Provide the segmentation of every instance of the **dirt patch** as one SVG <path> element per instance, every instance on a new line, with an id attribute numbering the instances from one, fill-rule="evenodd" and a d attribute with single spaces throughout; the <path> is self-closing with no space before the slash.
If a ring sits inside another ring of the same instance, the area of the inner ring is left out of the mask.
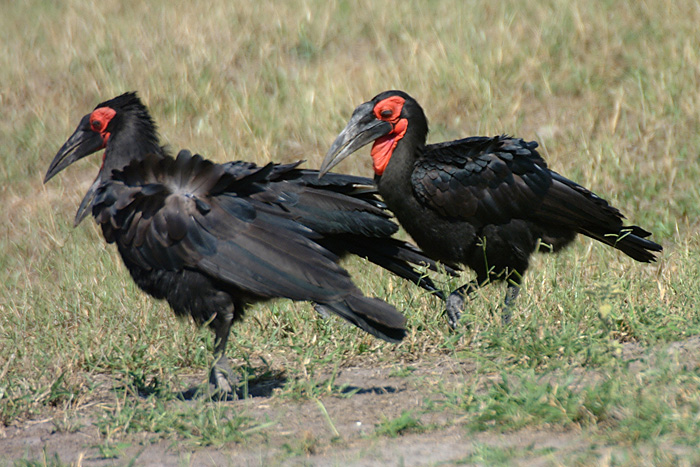
<path id="1" fill-rule="evenodd" d="M 95 425 L 105 403 L 115 404 L 111 388 L 119 383 L 105 378 L 102 384 L 106 389 L 95 393 L 96 399 L 81 408 L 70 432 L 56 429 L 56 422 L 63 415 L 58 413 L 5 428 L 0 434 L 0 465 L 11 464 L 17 459 L 40 460 L 58 458 L 61 462 L 87 466 L 125 465 L 133 461 L 135 465 L 364 465 L 400 465 L 411 466 L 459 463 L 489 465 L 488 452 L 509 452 L 513 457 L 505 460 L 527 465 L 553 465 L 570 458 L 601 462 L 617 448 L 598 445 L 585 433 L 557 428 L 500 433 L 496 431 L 471 433 L 463 425 L 463 412 L 435 409 L 425 410 L 431 403 L 440 402 L 435 386 L 470 385 L 483 386 L 498 375 L 476 375 L 474 362 L 434 356 L 406 366 L 354 367 L 341 369 L 332 381 L 337 390 L 333 394 L 296 400 L 274 396 L 285 381 L 283 376 L 251 383 L 247 399 L 219 402 L 258 423 L 266 424 L 264 431 L 240 443 L 230 443 L 217 447 L 201 447 L 190 441 L 177 438 L 167 439 L 144 432 L 120 438 L 116 458 L 106 458 L 100 448 L 105 439 Z M 420 426 L 396 436 L 377 434 L 377 428 L 408 413 L 420 420 Z M 648 364 L 648 352 L 637 344 L 624 344 L 622 358 L 630 361 L 632 367 Z M 683 357 L 685 350 L 695 348 L 699 341 L 694 339 L 668 347 L 669 352 Z M 172 404 L 192 405 L 198 402 L 190 400 L 175 400 Z M 590 378 L 594 380 L 600 376 L 592 370 Z"/>
<path id="2" fill-rule="evenodd" d="M 130 435 L 121 441 L 118 457 L 107 460 L 98 447 L 105 442 L 94 423 L 105 401 L 95 400 L 81 409 L 73 432 L 56 431 L 56 421 L 62 414 L 25 422 L 19 426 L 8 427 L 0 435 L 0 464 L 9 463 L 17 459 L 50 460 L 57 456 L 61 462 L 87 466 L 123 465 L 133 460 L 139 465 L 252 465 L 287 464 L 322 465 L 333 464 L 368 465 L 422 465 L 454 461 L 466 458 L 484 445 L 528 450 L 534 453 L 531 460 L 536 466 L 540 461 L 536 453 L 542 450 L 572 449 L 580 444 L 575 433 L 526 431 L 507 434 L 469 434 L 459 423 L 458 415 L 442 410 L 421 412 L 434 394 L 428 389 L 437 384 L 461 384 L 473 374 L 474 364 L 442 358 L 419 362 L 403 370 L 394 366 L 377 368 L 354 367 L 342 369 L 333 381 L 340 394 L 296 401 L 274 397 L 276 384 L 274 380 L 251 384 L 249 399 L 220 402 L 261 423 L 268 423 L 263 436 L 253 441 L 226 444 L 222 447 L 200 447 L 179 439 L 151 441 L 155 438 L 150 432 Z M 377 426 L 400 416 L 406 412 L 415 413 L 426 430 L 419 433 L 408 433 L 394 438 L 376 435 Z M 175 401 L 174 404 L 194 404 L 194 401 Z"/>

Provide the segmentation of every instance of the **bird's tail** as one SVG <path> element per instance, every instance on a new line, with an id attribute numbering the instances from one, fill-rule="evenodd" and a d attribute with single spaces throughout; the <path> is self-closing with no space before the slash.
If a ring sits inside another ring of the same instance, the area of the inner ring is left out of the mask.
<path id="1" fill-rule="evenodd" d="M 650 240 L 646 239 L 651 233 L 637 226 L 622 226 L 617 232 L 603 233 L 582 231 L 583 234 L 607 244 L 623 252 L 635 260 L 642 262 L 653 262 L 656 258 L 654 253 L 662 251 L 662 246 Z"/>
<path id="2" fill-rule="evenodd" d="M 392 306 L 381 300 L 360 295 L 348 295 L 343 302 L 323 303 L 317 304 L 323 309 L 334 313 L 372 335 L 391 343 L 399 343 L 405 336 L 405 317 Z"/>
<path id="3" fill-rule="evenodd" d="M 344 240 L 343 245 L 350 253 L 364 258 L 393 273 L 414 283 L 444 300 L 444 297 L 430 278 L 413 266 L 422 266 L 437 272 L 443 271 L 452 276 L 457 276 L 458 265 L 444 265 L 440 268 L 435 261 L 428 257 L 420 250 L 409 243 L 388 237 L 380 238 L 374 238 L 369 241 L 364 238 L 357 238 L 353 236 L 348 236 Z"/>
<path id="4" fill-rule="evenodd" d="M 651 233 L 635 225 L 627 226 L 623 224 L 624 216 L 606 201 L 585 188 L 569 180 L 555 172 L 551 172 L 553 180 L 553 184 L 540 209 L 554 225 L 570 229 L 618 249 L 637 261 L 644 262 L 652 262 L 656 260 L 655 253 L 663 250 L 662 246 L 648 239 Z"/>
<path id="5" fill-rule="evenodd" d="M 456 275 L 456 265 L 446 265 L 439 269 L 436 262 L 408 243 L 390 237 L 398 230 L 385 205 L 377 196 L 377 189 L 371 179 L 338 173 L 328 173 L 320 180 L 316 170 L 296 169 L 298 164 L 274 165 L 272 178 L 278 183 L 268 185 L 269 190 L 278 190 L 279 197 L 287 201 L 285 207 L 298 222 L 323 235 L 317 242 L 339 256 L 349 253 L 362 257 L 444 299 L 431 279 L 413 266 L 424 266 L 433 271 L 443 270 L 449 274 Z M 265 209 L 264 205 L 257 209 Z"/>

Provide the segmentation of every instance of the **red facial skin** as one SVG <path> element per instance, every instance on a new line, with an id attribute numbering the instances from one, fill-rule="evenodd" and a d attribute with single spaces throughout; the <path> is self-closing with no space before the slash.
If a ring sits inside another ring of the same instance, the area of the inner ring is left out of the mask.
<path id="1" fill-rule="evenodd" d="M 398 142 L 404 135 L 407 129 L 408 123 L 406 118 L 399 118 L 405 101 L 402 97 L 396 96 L 392 96 L 377 103 L 374 108 L 374 113 L 376 118 L 392 124 L 393 128 L 391 132 L 377 139 L 374 143 L 371 152 L 375 174 L 382 175 Z"/>
<path id="2" fill-rule="evenodd" d="M 116 113 L 116 111 L 108 107 L 100 107 L 92 112 L 90 116 L 90 127 L 92 131 L 99 133 L 102 138 L 103 142 L 101 149 L 105 148 L 111 133 L 106 131 L 107 126 Z M 104 156 L 103 154 L 103 166 L 104 164 Z"/>

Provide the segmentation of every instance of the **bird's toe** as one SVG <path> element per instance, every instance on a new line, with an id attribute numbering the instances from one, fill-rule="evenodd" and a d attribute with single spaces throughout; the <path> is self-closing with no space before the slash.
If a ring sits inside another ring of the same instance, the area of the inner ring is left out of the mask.
<path id="1" fill-rule="evenodd" d="M 454 293 L 450 295 L 446 301 L 446 308 L 445 312 L 447 316 L 449 325 L 452 329 L 456 329 L 460 323 L 461 315 L 465 305 L 464 299 L 458 294 Z"/>
<path id="2" fill-rule="evenodd" d="M 223 399 L 236 399 L 237 395 L 235 391 L 237 384 L 237 378 L 234 374 L 229 365 L 226 357 L 221 357 L 216 362 L 210 371 L 209 380 L 209 387 L 212 398 Z"/>
<path id="3" fill-rule="evenodd" d="M 512 315 L 512 311 L 510 307 L 505 307 L 502 309 L 501 316 L 503 325 L 509 325 L 511 322 Z"/>

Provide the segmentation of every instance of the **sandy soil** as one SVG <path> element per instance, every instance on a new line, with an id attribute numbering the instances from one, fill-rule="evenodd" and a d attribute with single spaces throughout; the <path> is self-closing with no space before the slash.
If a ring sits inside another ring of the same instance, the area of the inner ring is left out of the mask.
<path id="1" fill-rule="evenodd" d="M 264 438 L 218 447 L 198 447 L 178 439 L 151 442 L 153 435 L 146 433 L 128 436 L 118 459 L 104 459 L 95 445 L 104 442 L 94 423 L 102 403 L 113 400 L 105 389 L 105 401 L 95 400 L 80 411 L 79 429 L 72 433 L 56 431 L 53 417 L 26 421 L 20 425 L 7 427 L 0 431 L 0 465 L 20 459 L 51 460 L 56 454 L 62 462 L 88 466 L 124 465 L 134 460 L 134 465 L 376 465 L 429 465 L 463 460 L 485 445 L 501 447 L 523 448 L 528 452 L 548 451 L 547 455 L 530 457 L 526 461 L 532 465 L 548 465 L 554 462 L 557 452 L 580 449 L 587 444 L 578 433 L 555 431 L 525 431 L 505 434 L 481 433 L 474 435 L 459 426 L 459 415 L 443 411 L 420 412 L 429 396 L 425 388 L 434 384 L 449 384 L 463 379 L 474 367 L 469 363 L 457 363 L 445 358 L 414 365 L 410 376 L 392 376 L 396 368 L 344 368 L 334 382 L 340 386 L 347 385 L 347 396 L 325 396 L 318 400 L 290 401 L 271 398 L 270 394 L 282 381 L 267 381 L 250 387 L 251 398 L 220 403 L 240 407 L 241 412 L 261 422 L 271 421 Z M 409 433 L 395 438 L 375 435 L 376 425 L 384 420 L 399 417 L 405 410 L 415 410 L 424 425 L 430 425 L 432 429 L 423 433 Z M 175 401 L 174 404 L 191 404 L 191 401 Z M 328 417 L 323 414 L 321 405 L 326 409 Z"/>
<path id="2" fill-rule="evenodd" d="M 604 464 L 614 449 L 597 443 L 581 432 L 559 430 L 525 430 L 507 433 L 487 432 L 471 434 L 460 423 L 461 414 L 443 410 L 421 411 L 436 393 L 427 389 L 437 384 L 447 385 L 464 383 L 469 377 L 474 384 L 482 385 L 489 377 L 474 381 L 474 363 L 442 357 L 422 360 L 412 365 L 410 375 L 397 376 L 396 367 L 354 367 L 342 369 L 335 380 L 336 385 L 347 388 L 344 396 L 325 396 L 317 400 L 296 401 L 271 396 L 276 388 L 284 384 L 283 377 L 251 384 L 248 398 L 223 402 L 261 423 L 270 422 L 263 435 L 241 443 L 230 443 L 220 447 L 201 447 L 179 439 L 153 441 L 154 434 L 141 433 L 127 437 L 117 459 L 104 459 L 96 446 L 104 441 L 94 423 L 104 403 L 114 404 L 110 388 L 117 383 L 106 377 L 101 384 L 104 400 L 93 400 L 79 410 L 78 430 L 71 433 L 55 430 L 54 417 L 26 421 L 15 426 L 0 428 L 0 465 L 13 463 L 19 459 L 51 461 L 56 454 L 62 462 L 86 466 L 133 465 L 396 465 L 411 466 L 478 462 L 478 452 L 486 446 L 511 449 L 519 453 L 515 458 L 520 465 L 560 465 L 562 458 L 588 453 Z M 431 428 L 424 433 L 408 433 L 395 438 L 375 435 L 376 426 L 384 420 L 397 418 L 406 410 L 415 410 L 422 423 Z M 630 361 L 630 371 L 653 364 L 659 356 L 651 356 L 637 344 L 625 344 L 621 358 Z M 696 359 L 700 337 L 669 346 L 668 351 L 683 359 Z M 194 404 L 186 400 L 176 400 L 172 404 Z M 593 380 L 601 376 L 593 372 L 588 377 Z"/>

